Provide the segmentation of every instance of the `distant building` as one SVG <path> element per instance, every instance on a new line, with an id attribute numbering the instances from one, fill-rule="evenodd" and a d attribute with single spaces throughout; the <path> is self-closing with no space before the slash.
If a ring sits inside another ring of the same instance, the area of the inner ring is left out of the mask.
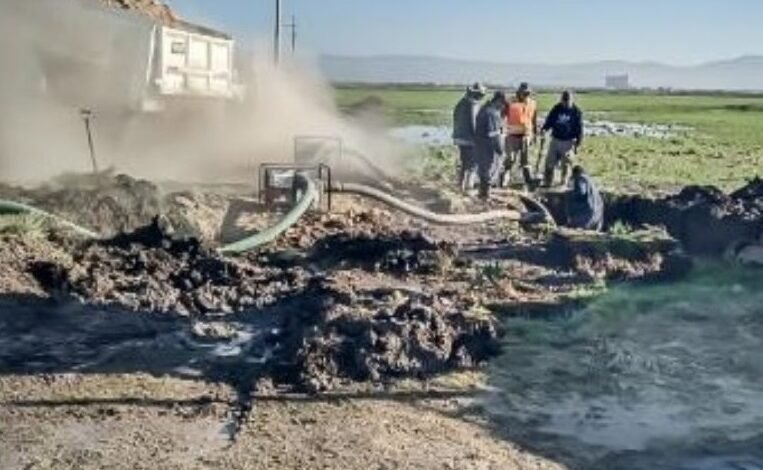
<path id="1" fill-rule="evenodd" d="M 610 75 L 606 76 L 605 83 L 606 88 L 610 89 L 619 90 L 626 90 L 631 88 L 629 74 L 621 74 L 619 75 Z"/>

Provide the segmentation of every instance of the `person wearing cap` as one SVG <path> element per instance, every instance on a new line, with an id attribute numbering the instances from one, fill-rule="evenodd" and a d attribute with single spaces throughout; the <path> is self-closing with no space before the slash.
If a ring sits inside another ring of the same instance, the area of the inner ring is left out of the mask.
<path id="1" fill-rule="evenodd" d="M 600 192 L 592 180 L 580 165 L 576 165 L 572 171 L 572 176 L 567 196 L 567 214 L 568 226 L 577 229 L 596 231 L 601 231 L 603 227 L 604 217 L 604 203 Z"/>
<path id="2" fill-rule="evenodd" d="M 526 185 L 530 183 L 532 179 L 529 160 L 530 146 L 538 130 L 537 104 L 532 97 L 532 92 L 528 83 L 522 82 L 518 88 L 514 97 L 505 104 L 504 114 L 507 131 L 506 146 L 508 155 L 503 169 L 500 183 L 505 186 L 509 184 L 514 164 L 518 162 L 521 166 Z"/>
<path id="3" fill-rule="evenodd" d="M 546 157 L 544 176 L 544 186 L 548 187 L 552 185 L 556 168 L 561 166 L 561 186 L 566 185 L 569 171 L 573 158 L 583 141 L 584 131 L 583 113 L 574 102 L 574 96 L 571 91 L 566 90 L 562 93 L 560 102 L 550 111 L 541 130 L 543 135 L 551 131 L 551 140 Z"/>
<path id="4" fill-rule="evenodd" d="M 496 166 L 502 163 L 505 152 L 505 138 L 503 130 L 503 120 L 502 113 L 507 99 L 503 92 L 497 91 L 488 103 L 481 108 L 476 118 L 476 151 L 479 181 L 479 197 L 485 201 L 489 196 L 490 187 L 496 183 Z"/>
<path id="5" fill-rule="evenodd" d="M 480 83 L 476 83 L 466 89 L 466 93 L 456 105 L 453 112 L 453 140 L 459 151 L 460 162 L 458 172 L 458 183 L 462 192 L 471 189 L 477 172 L 476 147 L 476 120 L 482 100 L 485 96 L 486 90 Z"/>

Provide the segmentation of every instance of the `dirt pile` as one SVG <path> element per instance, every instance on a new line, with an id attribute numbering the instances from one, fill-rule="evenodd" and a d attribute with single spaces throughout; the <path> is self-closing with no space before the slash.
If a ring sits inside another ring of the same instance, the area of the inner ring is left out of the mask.
<path id="1" fill-rule="evenodd" d="M 168 5 L 156 0 L 99 0 L 109 7 L 134 11 L 147 16 L 158 22 L 171 26 L 177 23 L 179 19 Z"/>
<path id="2" fill-rule="evenodd" d="M 718 256 L 723 254 L 731 245 L 740 241 L 756 240 L 763 229 L 763 182 L 757 178 L 747 185 L 734 193 L 726 194 L 714 187 L 687 187 L 678 194 L 661 199 L 652 199 L 641 196 L 616 197 L 611 200 L 609 210 L 611 219 L 623 221 L 631 225 L 664 225 L 671 235 L 680 240 L 688 252 L 697 254 Z"/>
<path id="3" fill-rule="evenodd" d="M 175 232 L 208 240 L 216 239 L 229 201 L 225 196 L 193 192 L 189 191 L 165 194 L 160 187 L 150 182 L 125 175 L 113 175 L 104 173 L 95 176 L 77 175 L 62 176 L 49 185 L 32 189 L 28 189 L 4 185 L 0 187 L 0 197 L 29 204 L 71 221 L 105 236 L 127 233 L 151 223 L 156 216 L 163 215 L 171 222 Z"/>
<path id="4" fill-rule="evenodd" d="M 94 242 L 84 246 L 75 252 L 70 263 L 37 262 L 30 266 L 31 272 L 46 291 L 59 295 L 66 294 L 88 304 L 111 306 L 137 311 L 187 316 L 217 316 L 265 306 L 276 301 L 280 296 L 296 291 L 303 281 L 303 272 L 298 268 L 284 270 L 262 267 L 244 260 L 226 259 L 195 239 L 174 239 L 170 229 L 157 218 L 152 224 L 103 242 Z"/>
<path id="5" fill-rule="evenodd" d="M 299 302 L 306 306 L 288 317 L 284 327 L 283 348 L 279 354 L 286 359 L 286 367 L 279 370 L 280 379 L 311 392 L 317 392 L 331 389 L 345 381 L 376 381 L 407 377 L 422 378 L 453 369 L 477 367 L 498 353 L 501 330 L 496 320 L 491 317 L 469 314 L 457 300 L 444 295 L 415 293 L 392 290 L 367 291 L 323 280 L 316 280 Z"/>
<path id="6" fill-rule="evenodd" d="M 678 242 L 661 230 L 651 229 L 621 234 L 603 234 L 587 232 L 561 231 L 553 235 L 549 243 L 549 254 L 561 265 L 594 279 L 602 279 L 618 281 L 675 278 L 686 274 L 691 269 L 691 261 L 683 253 Z"/>
<path id="7" fill-rule="evenodd" d="M 715 256 L 721 256 L 734 244 L 756 240 L 763 231 L 763 179 L 755 178 L 748 185 L 728 195 L 714 186 L 688 186 L 677 194 L 662 198 L 656 198 L 641 194 L 635 195 L 606 194 L 606 224 L 609 228 L 619 222 L 632 227 L 655 226 L 664 226 L 670 235 L 680 241 L 684 249 L 691 254 Z M 558 221 L 565 221 L 564 193 L 549 193 L 544 195 L 544 201 Z"/>
<path id="8" fill-rule="evenodd" d="M 408 274 L 416 274 L 425 275 L 442 273 L 455 254 L 453 247 L 445 243 L 439 243 L 420 232 L 405 230 L 401 232 L 385 231 L 380 233 L 362 229 L 338 233 L 330 235 L 317 242 L 309 257 L 314 261 L 323 265 L 340 264 L 345 267 L 358 267 L 401 275 Z"/>

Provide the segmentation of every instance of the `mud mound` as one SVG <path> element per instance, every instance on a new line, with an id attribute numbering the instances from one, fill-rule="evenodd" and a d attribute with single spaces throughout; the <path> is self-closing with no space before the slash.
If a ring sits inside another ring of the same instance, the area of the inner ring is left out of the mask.
<path id="1" fill-rule="evenodd" d="M 127 234 L 120 235 L 108 241 L 92 243 L 76 251 L 70 263 L 36 263 L 31 266 L 31 272 L 46 291 L 66 293 L 86 303 L 124 308 L 136 311 L 189 316 L 222 315 L 262 307 L 297 289 L 302 277 L 299 269 L 281 271 L 261 267 L 243 260 L 233 260 L 222 257 L 195 239 L 175 239 L 158 217 L 152 224 Z"/>
<path id="2" fill-rule="evenodd" d="M 98 175 L 66 175 L 53 181 L 50 185 L 32 189 L 26 189 L 4 185 L 0 185 L 0 198 L 28 203 L 106 236 L 131 232 L 147 225 L 158 215 L 165 215 L 172 225 L 175 232 L 208 240 L 217 240 L 224 215 L 230 202 L 227 196 L 188 191 L 166 194 L 155 184 L 125 175 L 114 175 L 103 173 Z"/>
<path id="3" fill-rule="evenodd" d="M 46 262 L 69 263 L 71 258 L 63 247 L 54 241 L 43 237 L 25 235 L 4 235 L 0 236 L 0 290 L 0 294 L 26 294 L 41 295 L 45 293 L 39 286 L 34 277 L 28 270 L 29 266 L 39 262 Z"/>
<path id="4" fill-rule="evenodd" d="M 330 235 L 319 241 L 312 252 L 311 258 L 314 262 L 324 264 L 340 264 L 346 266 L 356 266 L 398 274 L 434 274 L 441 273 L 455 253 L 453 247 L 447 244 L 439 243 L 419 232 L 408 231 L 379 233 L 363 230 Z"/>
<path id="5" fill-rule="evenodd" d="M 328 390 L 348 380 L 361 381 L 412 377 L 421 378 L 453 369 L 476 367 L 499 352 L 500 329 L 495 319 L 467 314 L 453 302 L 433 295 L 401 295 L 366 292 L 324 282 L 315 282 L 299 302 L 305 307 L 299 314 L 289 316 L 284 327 L 283 349 L 280 354 L 288 365 L 279 374 L 281 379 L 312 392 Z"/>
<path id="6" fill-rule="evenodd" d="M 99 0 L 104 4 L 109 7 L 117 8 L 121 9 L 134 11 L 147 16 L 158 22 L 171 26 L 177 23 L 178 19 L 174 12 L 165 4 L 156 0 Z"/>
<path id="7" fill-rule="evenodd" d="M 128 232 L 151 222 L 152 219 L 163 211 L 161 196 L 158 187 L 146 181 L 132 178 L 125 175 L 119 175 L 113 178 L 105 179 L 96 186 L 83 185 L 58 188 L 47 191 L 43 189 L 27 193 L 27 197 L 33 200 L 34 204 L 50 212 L 83 225 L 105 235 L 111 235 L 122 232 Z"/>
<path id="8" fill-rule="evenodd" d="M 756 240 L 763 231 L 763 180 L 756 178 L 747 185 L 730 194 L 726 194 L 717 188 L 710 186 L 690 186 L 683 189 L 680 193 L 663 198 L 656 198 L 640 195 L 605 194 L 607 226 L 611 226 L 618 221 L 634 227 L 649 226 L 664 226 L 670 235 L 680 241 L 684 249 L 691 254 L 715 256 L 721 256 L 734 244 Z M 564 221 L 564 193 L 549 193 L 544 195 L 544 201 L 558 220 Z"/>
<path id="9" fill-rule="evenodd" d="M 562 231 L 553 235 L 549 245 L 549 253 L 562 265 L 595 279 L 604 279 L 618 281 L 673 278 L 686 274 L 691 269 L 691 262 L 679 249 L 679 243 L 660 230 L 652 229 L 621 235 L 601 234 L 584 232 Z"/>

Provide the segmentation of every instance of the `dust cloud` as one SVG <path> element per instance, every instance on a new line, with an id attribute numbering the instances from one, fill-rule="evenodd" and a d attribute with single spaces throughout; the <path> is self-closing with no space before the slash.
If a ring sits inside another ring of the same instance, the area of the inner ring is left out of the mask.
<path id="1" fill-rule="evenodd" d="M 399 150 L 383 131 L 348 122 L 337 109 L 331 88 L 306 64 L 289 63 L 277 69 L 264 57 L 239 68 L 244 92 L 241 100 L 173 100 L 160 112 L 138 112 L 134 103 L 143 90 L 135 84 L 145 83 L 145 70 L 135 65 L 147 62 L 152 23 L 136 15 L 105 9 L 88 0 L 33 0 L 26 2 L 0 0 L 0 97 L 0 179 L 6 182 L 33 184 L 66 173 L 91 171 L 85 128 L 79 110 L 89 108 L 94 114 L 92 124 L 99 167 L 157 180 L 180 180 L 189 182 L 254 181 L 259 163 L 292 161 L 296 136 L 328 136 L 341 138 L 344 147 L 362 154 L 377 165 L 394 174 Z M 326 157 L 333 166 L 351 166 L 353 158 L 329 152 Z"/>

